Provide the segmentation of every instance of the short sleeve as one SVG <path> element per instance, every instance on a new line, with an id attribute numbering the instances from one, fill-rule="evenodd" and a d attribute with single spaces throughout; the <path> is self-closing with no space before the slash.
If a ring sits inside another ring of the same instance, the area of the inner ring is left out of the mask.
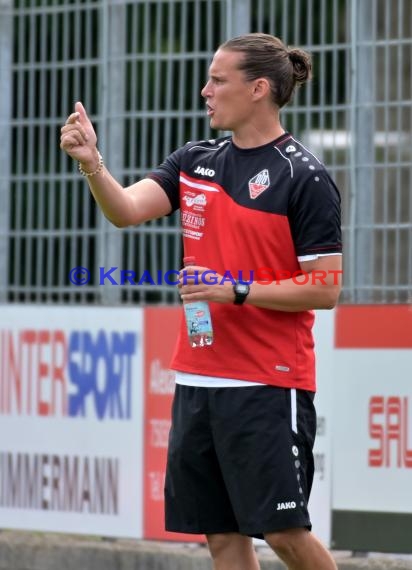
<path id="1" fill-rule="evenodd" d="M 339 191 L 326 170 L 319 169 L 314 171 L 301 183 L 295 186 L 290 198 L 288 212 L 288 217 L 297 256 L 328 254 L 342 252 L 341 224 L 341 203 Z"/>
<path id="2" fill-rule="evenodd" d="M 184 146 L 175 151 L 165 159 L 165 161 L 152 171 L 148 173 L 146 177 L 154 180 L 162 187 L 169 199 L 172 207 L 172 212 L 176 211 L 180 207 L 179 196 L 179 179 L 181 167 L 181 163 L 184 150 Z"/>

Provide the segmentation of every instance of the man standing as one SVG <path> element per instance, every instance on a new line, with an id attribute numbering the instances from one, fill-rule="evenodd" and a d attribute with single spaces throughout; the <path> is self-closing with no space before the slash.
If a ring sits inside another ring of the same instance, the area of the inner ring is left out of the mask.
<path id="1" fill-rule="evenodd" d="M 296 86 L 311 78 L 310 55 L 299 49 L 289 49 L 277 38 L 264 34 L 249 34 L 229 40 L 216 50 L 203 91 L 211 128 L 230 131 L 232 136 L 206 141 L 190 142 L 173 153 L 144 179 L 125 189 L 109 174 L 97 149 L 97 137 L 83 106 L 79 102 L 62 129 L 61 146 L 78 163 L 101 210 L 114 225 L 124 227 L 167 215 L 180 207 L 185 255 L 194 257 L 198 264 L 186 271 L 202 273 L 208 271 L 259 276 L 248 284 L 226 282 L 213 284 L 180 281 L 182 302 L 210 301 L 214 333 L 213 345 L 200 348 L 190 347 L 183 321 L 172 364 L 177 376 L 169 445 L 165 492 L 167 530 L 178 532 L 206 534 L 215 570 L 255 570 L 259 568 L 251 537 L 263 537 L 291 570 L 335 570 L 335 560 L 313 535 L 307 507 L 314 471 L 312 450 L 317 426 L 313 401 L 316 387 L 312 331 L 314 309 L 330 309 L 336 304 L 340 291 L 341 256 L 340 201 L 338 191 L 322 164 L 280 124 L 279 110 L 290 101 Z"/>

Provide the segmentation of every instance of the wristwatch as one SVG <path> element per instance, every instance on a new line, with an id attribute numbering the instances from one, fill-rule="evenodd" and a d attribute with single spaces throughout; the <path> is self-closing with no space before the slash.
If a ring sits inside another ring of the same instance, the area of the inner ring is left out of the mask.
<path id="1" fill-rule="evenodd" d="M 233 290 L 235 294 L 235 297 L 234 304 L 239 305 L 243 304 L 246 298 L 250 291 L 250 287 L 249 284 L 237 281 L 233 287 Z"/>

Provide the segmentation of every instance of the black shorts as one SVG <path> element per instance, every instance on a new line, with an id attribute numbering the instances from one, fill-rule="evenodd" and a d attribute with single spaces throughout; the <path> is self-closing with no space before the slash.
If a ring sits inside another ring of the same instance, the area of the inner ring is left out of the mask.
<path id="1" fill-rule="evenodd" d="M 314 393 L 271 386 L 261 386 L 222 388 L 208 388 L 177 385 L 172 410 L 172 427 L 170 433 L 165 488 L 166 529 L 175 532 L 209 534 L 214 533 L 235 532 L 260 538 L 266 533 L 293 528 L 311 528 L 307 505 L 314 475 L 313 447 L 316 429 L 316 413 L 313 403 Z"/>

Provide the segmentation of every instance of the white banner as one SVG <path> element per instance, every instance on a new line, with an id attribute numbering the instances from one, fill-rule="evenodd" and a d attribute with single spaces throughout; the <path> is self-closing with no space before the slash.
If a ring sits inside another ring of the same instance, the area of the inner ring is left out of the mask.
<path id="1" fill-rule="evenodd" d="M 313 531 L 316 535 L 326 546 L 330 546 L 331 540 L 332 477 L 331 436 L 331 415 L 334 368 L 334 325 L 335 311 L 316 311 L 315 325 L 313 331 L 315 344 L 317 379 L 317 391 L 315 399 L 315 404 L 317 415 L 317 432 L 314 449 L 315 471 L 312 489 L 309 504 L 309 511 Z M 254 539 L 255 544 L 262 544 L 262 540 Z"/>
<path id="2" fill-rule="evenodd" d="M 331 535 L 331 508 L 332 492 L 331 469 L 332 462 L 331 455 L 331 425 L 332 421 L 331 406 L 333 394 L 334 360 L 334 311 L 320 311 L 316 312 L 314 331 L 317 378 L 317 391 L 315 399 L 315 405 L 317 413 L 317 433 L 314 450 L 315 466 L 315 473 L 309 505 L 309 510 L 314 532 L 323 543 L 330 547 Z"/>
<path id="3" fill-rule="evenodd" d="M 402 513 L 412 513 L 412 495 L 411 491 L 412 467 L 412 350 L 398 349 L 340 349 L 335 351 L 337 376 L 334 388 L 334 422 L 333 509 L 344 510 Z"/>
<path id="4" fill-rule="evenodd" d="M 107 308 L 24 306 L 1 306 L 0 339 L 0 527 L 89 534 L 118 537 L 142 537 L 143 381 L 143 310 L 136 308 Z"/>

